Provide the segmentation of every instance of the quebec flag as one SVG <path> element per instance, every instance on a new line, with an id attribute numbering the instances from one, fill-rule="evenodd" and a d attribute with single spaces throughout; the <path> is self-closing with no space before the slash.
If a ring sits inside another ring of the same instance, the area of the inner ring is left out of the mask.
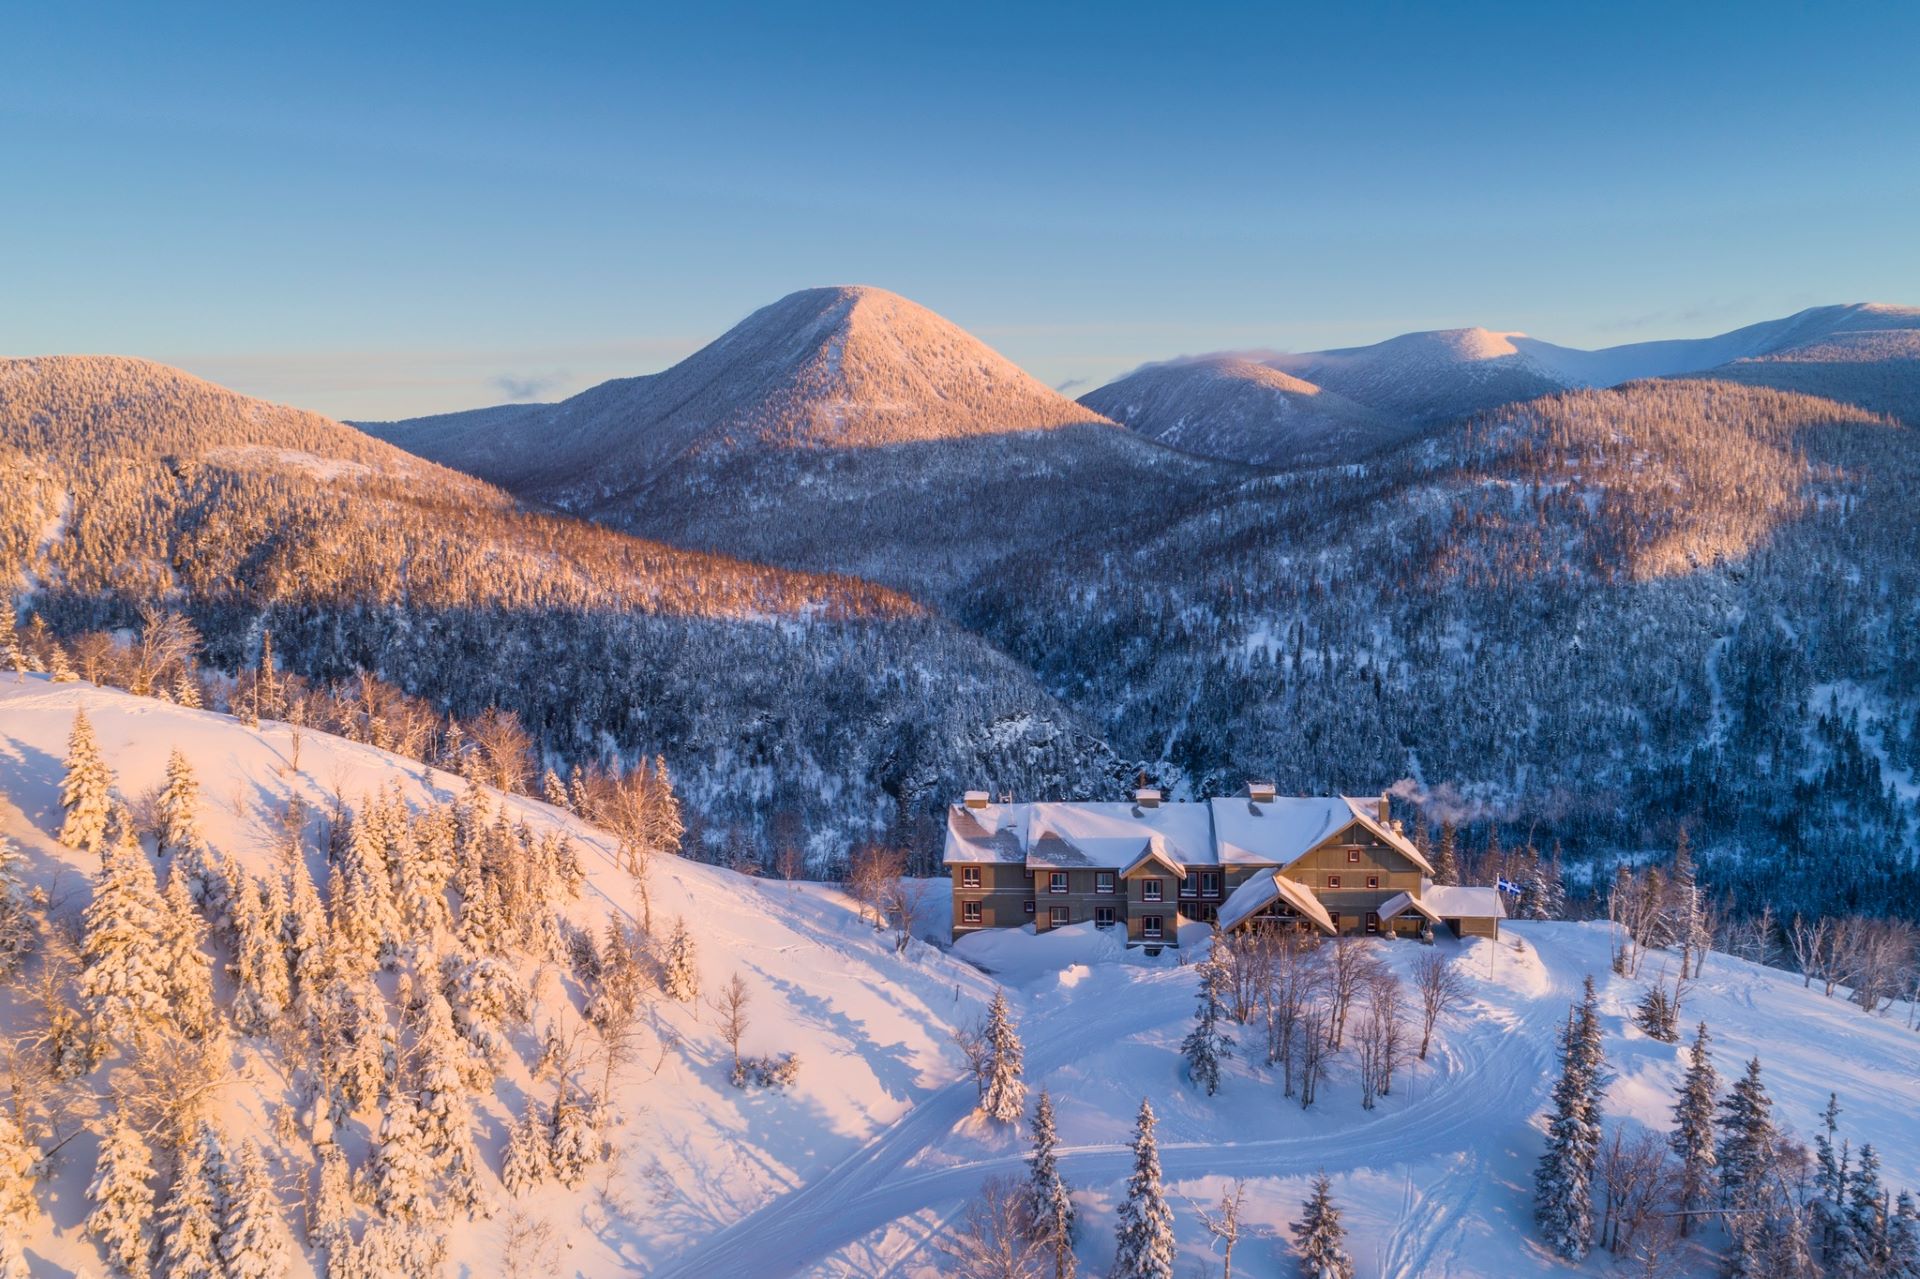
<path id="1" fill-rule="evenodd" d="M 1513 895 L 1520 895 L 1524 892 L 1520 885 L 1503 877 L 1497 877 L 1496 884 L 1498 891 Z"/>

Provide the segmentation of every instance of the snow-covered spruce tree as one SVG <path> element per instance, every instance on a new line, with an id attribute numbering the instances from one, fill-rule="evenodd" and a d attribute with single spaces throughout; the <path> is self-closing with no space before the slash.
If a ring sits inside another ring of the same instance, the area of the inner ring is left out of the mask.
<path id="1" fill-rule="evenodd" d="M 1211 1097 L 1219 1088 L 1221 1061 L 1231 1056 L 1235 1041 L 1225 1030 L 1232 979 L 1224 947 L 1216 934 L 1215 943 L 1207 958 L 1198 966 L 1200 981 L 1194 1026 L 1183 1042 L 1182 1051 L 1190 1079 Z"/>
<path id="2" fill-rule="evenodd" d="M 1830 1092 L 1829 1101 L 1822 1113 L 1823 1131 L 1815 1135 L 1815 1163 L 1813 1209 L 1819 1244 L 1824 1256 L 1833 1257 L 1840 1248 L 1846 1227 L 1845 1207 L 1850 1174 L 1850 1151 L 1847 1143 L 1838 1137 L 1838 1118 L 1841 1113 L 1836 1092 Z"/>
<path id="3" fill-rule="evenodd" d="M 408 1223 L 428 1217 L 433 1201 L 434 1168 L 415 1103 L 406 1093 L 395 1094 L 379 1127 L 378 1140 L 372 1157 L 374 1198 L 379 1212 L 391 1219 Z"/>
<path id="4" fill-rule="evenodd" d="M 177 747 L 170 752 L 166 773 L 166 783 L 156 807 L 156 851 L 162 856 L 181 853 L 199 841 L 198 816 L 199 790 L 190 762 Z"/>
<path id="5" fill-rule="evenodd" d="M 1137 1118 L 1134 1146 L 1134 1166 L 1128 1181 L 1126 1197 L 1119 1207 L 1116 1231 L 1117 1247 L 1112 1274 L 1115 1279 L 1172 1279 L 1175 1256 L 1173 1215 L 1166 1198 L 1155 1136 L 1155 1117 L 1149 1101 L 1144 1097 Z"/>
<path id="6" fill-rule="evenodd" d="M 4 1103 L 0 1101 L 0 1225 L 2 1234 L 31 1215 L 34 1205 L 34 1185 L 40 1169 L 42 1154 L 26 1136 Z"/>
<path id="7" fill-rule="evenodd" d="M 551 1112 L 552 1141 L 550 1161 L 556 1180 L 570 1189 L 578 1188 L 585 1181 L 586 1171 L 600 1159 L 600 1139 L 593 1112 L 585 1098 L 570 1085 L 562 1083 Z"/>
<path id="8" fill-rule="evenodd" d="M 330 904 L 332 932 L 336 952 L 343 969 L 369 973 L 393 956 L 400 923 L 394 902 L 376 803 L 364 797 L 361 807 L 353 818 L 345 852 L 334 870 Z"/>
<path id="9" fill-rule="evenodd" d="M 76 710 L 70 735 L 59 799 L 66 814 L 58 838 L 60 844 L 98 854 L 107 844 L 111 800 L 112 776 L 100 752 L 92 726 L 83 710 Z"/>
<path id="10" fill-rule="evenodd" d="M 423 817 L 413 838 L 402 843 L 395 865 L 397 914 L 409 935 L 428 939 L 439 945 L 453 934 L 454 926 L 445 891 L 453 870 L 452 854 L 455 831 L 450 810 L 440 804 Z"/>
<path id="11" fill-rule="evenodd" d="M 512 1053 L 509 1029 L 525 1021 L 531 997 L 510 965 L 489 955 L 454 963 L 450 970 L 450 1002 L 456 1027 L 475 1053 L 496 1072 L 505 1067 Z"/>
<path id="12" fill-rule="evenodd" d="M 225 1205 L 225 1169 L 218 1142 L 211 1129 L 203 1123 L 196 1134 L 188 1138 L 179 1150 L 172 1188 L 158 1218 L 160 1279 L 223 1279 L 223 1265 L 219 1244 Z"/>
<path id="13" fill-rule="evenodd" d="M 981 1109 L 990 1118 L 1003 1123 L 1016 1123 L 1023 1117 L 1025 1109 L 1026 1086 L 1023 1080 L 1023 1049 L 1003 990 L 997 988 L 989 1009 L 984 1035 L 986 1042 L 987 1059 Z"/>
<path id="14" fill-rule="evenodd" d="M 352 1171 L 344 1152 L 331 1140 L 318 1144 L 307 1218 L 306 1242 L 326 1254 L 326 1275 L 333 1279 L 350 1269 L 353 1258 L 352 1221 L 355 1211 Z"/>
<path id="15" fill-rule="evenodd" d="M 1674 1197 L 1680 1214 L 1679 1228 L 1683 1236 L 1692 1232 L 1692 1214 L 1702 1208 L 1710 1195 L 1716 1158 L 1714 1114 L 1717 1101 L 1718 1079 L 1709 1054 L 1709 1031 L 1704 1021 L 1699 1024 L 1674 1109 L 1674 1130 L 1669 1136 L 1669 1146 L 1679 1161 Z"/>
<path id="16" fill-rule="evenodd" d="M 97 1035 L 123 1045 L 143 1042 L 155 1023 L 166 1016 L 168 987 L 163 929 L 164 909 L 149 859 L 134 837 L 130 821 L 120 816 L 118 836 L 104 848 L 93 897 L 83 914 L 82 970 L 79 985 L 82 1004 Z"/>
<path id="17" fill-rule="evenodd" d="M 288 1272 L 290 1250 L 278 1200 L 259 1149 L 250 1141 L 242 1144 L 234 1159 L 219 1243 L 226 1279 L 281 1279 Z"/>
<path id="18" fill-rule="evenodd" d="M 509 1195 L 519 1198 L 534 1192 L 554 1175 L 552 1129 L 537 1100 L 529 1095 L 521 1115 L 510 1134 L 503 1158 L 501 1180 Z"/>
<path id="19" fill-rule="evenodd" d="M 168 1010 L 177 1029 L 188 1038 L 199 1040 L 213 1031 L 217 1018 L 213 990 L 212 961 L 205 947 L 206 926 L 188 891 L 186 879 L 177 862 L 170 873 L 163 897 L 163 946 Z"/>
<path id="20" fill-rule="evenodd" d="M 1920 1279 L 1920 1209 L 1911 1193 L 1903 1189 L 1896 1197 L 1888 1229 L 1887 1250 L 1890 1276 L 1894 1279 Z"/>
<path id="21" fill-rule="evenodd" d="M 1443 822 L 1435 867 L 1435 882 L 1442 885 L 1457 885 L 1461 882 L 1457 850 L 1457 831 L 1452 822 Z"/>
<path id="22" fill-rule="evenodd" d="M 23 858 L 17 846 L 4 835 L 0 835 L 0 981 L 5 981 L 20 969 L 32 947 L 34 936 L 35 907 L 25 879 Z"/>
<path id="23" fill-rule="evenodd" d="M 1716 1154 L 1723 1204 L 1727 1209 L 1726 1225 L 1733 1242 L 1728 1253 L 1729 1272 L 1737 1278 L 1761 1273 L 1769 1204 L 1768 1181 L 1778 1154 L 1778 1133 L 1771 1115 L 1772 1104 L 1762 1082 L 1760 1063 L 1756 1056 L 1722 1103 L 1719 1146 Z"/>
<path id="24" fill-rule="evenodd" d="M 316 1004 L 332 975 L 328 952 L 329 931 L 326 914 L 304 856 L 296 856 L 288 874 L 288 905 L 283 931 L 283 938 L 289 967 L 291 1003 L 310 1021 Z"/>
<path id="25" fill-rule="evenodd" d="M 278 905 L 278 892 L 269 897 L 266 884 L 244 873 L 233 886 L 234 960 L 231 971 L 234 979 L 233 1020 L 242 1034 L 259 1035 L 270 1029 L 286 1011 L 291 995 L 284 938 L 284 907 Z"/>
<path id="26" fill-rule="evenodd" d="M 1889 1197 L 1881 1179 L 1879 1156 L 1870 1142 L 1861 1147 L 1848 1183 L 1842 1242 L 1830 1259 L 1839 1275 L 1875 1279 L 1890 1273 L 1889 1226 Z"/>
<path id="27" fill-rule="evenodd" d="M 692 1002 L 698 997 L 699 985 L 698 974 L 695 962 L 695 944 L 686 926 L 684 919 L 676 917 L 673 931 L 668 944 L 664 967 L 664 986 L 669 997 L 684 1004 Z"/>
<path id="28" fill-rule="evenodd" d="M 1049 1094 L 1043 1088 L 1036 1104 L 1032 1121 L 1032 1148 L 1029 1158 L 1028 1194 L 1031 1204 L 1031 1215 L 1038 1241 L 1053 1255 L 1055 1279 L 1071 1279 L 1076 1270 L 1072 1242 L 1076 1211 L 1069 1191 L 1059 1171 L 1056 1153 L 1058 1142 L 1054 1110 Z"/>
<path id="29" fill-rule="evenodd" d="M 154 1192 L 151 1183 L 154 1174 L 147 1145 L 116 1107 L 109 1116 L 87 1196 L 92 1207 L 84 1228 L 105 1255 L 111 1272 L 126 1279 L 145 1279 L 150 1272 L 149 1257 L 151 1242 L 149 1226 L 153 1213 Z"/>
<path id="30" fill-rule="evenodd" d="M 1304 1279 L 1352 1279 L 1354 1272 L 1352 1257 L 1343 1250 L 1344 1232 L 1338 1208 L 1332 1201 L 1329 1179 L 1323 1171 L 1315 1177 L 1311 1194 L 1304 1207 L 1302 1218 L 1291 1227 L 1300 1259 L 1300 1272 Z"/>
<path id="31" fill-rule="evenodd" d="M 452 1012 L 444 997 L 436 990 L 429 994 L 421 1012 L 417 1052 L 420 1059 L 419 1127 L 427 1156 L 434 1167 L 445 1174 L 448 1200 L 455 1209 L 470 1216 L 491 1215 L 479 1183 L 480 1161 L 473 1140 L 472 1095 L 489 1081 L 489 1071 L 455 1029 Z"/>
<path id="32" fill-rule="evenodd" d="M 56 641 L 51 641 L 48 650 L 48 670 L 53 683 L 73 682 L 78 679 L 64 647 Z"/>
<path id="33" fill-rule="evenodd" d="M 1535 1212 L 1544 1240 L 1559 1255 L 1571 1261 L 1581 1261 L 1589 1251 L 1593 1227 L 1592 1183 L 1601 1143 L 1601 1126 L 1598 1102 L 1604 1086 L 1600 1031 L 1593 982 L 1589 976 L 1581 1004 L 1577 1006 L 1562 1034 L 1562 1073 L 1553 1090 L 1546 1149 L 1535 1172 Z"/>
<path id="34" fill-rule="evenodd" d="M 550 767 L 545 770 L 542 780 L 542 797 L 544 802 L 561 811 L 569 811 L 571 806 L 566 787 L 557 773 Z"/>

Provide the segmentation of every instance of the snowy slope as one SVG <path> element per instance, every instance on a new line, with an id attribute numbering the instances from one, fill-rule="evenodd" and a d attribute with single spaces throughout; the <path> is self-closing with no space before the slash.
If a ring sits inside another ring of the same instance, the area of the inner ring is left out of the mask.
<path id="1" fill-rule="evenodd" d="M 1229 356 L 1215 356 L 1150 365 L 1082 397 L 1081 403 L 1160 442 L 1203 455 L 1267 466 L 1297 465 L 1359 456 L 1400 439 L 1402 434 L 1392 420 L 1349 399 L 1252 360 Z"/>
<path id="2" fill-rule="evenodd" d="M 1026 1046 L 1027 1081 L 1052 1089 L 1060 1108 L 1063 1172 L 1080 1198 L 1082 1267 L 1099 1274 L 1112 1254 L 1113 1209 L 1130 1162 L 1125 1144 L 1139 1095 L 1153 1095 L 1185 1274 L 1206 1264 L 1207 1240 L 1195 1211 L 1235 1176 L 1249 1179 L 1251 1231 L 1235 1258 L 1244 1275 L 1291 1273 L 1280 1239 L 1316 1169 L 1332 1173 L 1362 1276 L 1566 1274 L 1533 1243 L 1527 1196 L 1558 1026 L 1586 973 L 1600 980 L 1613 1121 L 1663 1126 L 1684 1050 L 1645 1039 L 1626 1019 L 1638 987 L 1609 975 L 1603 925 L 1518 924 L 1500 945 L 1449 946 L 1469 979 L 1471 1003 L 1444 1025 L 1430 1063 L 1408 1070 L 1376 1111 L 1363 1111 L 1343 1062 L 1314 1110 L 1302 1112 L 1244 1052 L 1230 1064 L 1221 1094 L 1208 1099 L 1181 1082 L 1177 1051 L 1194 1003 L 1192 969 L 1125 962 L 1093 938 L 996 936 L 980 955 L 1009 986 Z M 719 870 L 673 861 L 655 872 L 655 911 L 697 919 L 704 987 L 742 971 L 756 996 L 748 1051 L 798 1050 L 804 1066 L 793 1093 L 737 1093 L 727 1085 L 712 1013 L 661 1001 L 643 1067 L 620 1089 L 619 1162 L 576 1196 L 555 1190 L 527 1206 L 565 1239 L 562 1274 L 932 1276 L 935 1244 L 987 1174 L 1020 1171 L 1023 1138 L 970 1117 L 974 1094 L 945 1038 L 946 1027 L 976 1014 L 994 979 L 921 945 L 897 958 L 833 890 L 752 882 Z M 397 780 L 412 803 L 452 791 L 454 780 L 370 748 L 306 734 L 295 771 L 289 730 L 272 724 L 256 732 L 225 718 L 87 686 L 0 679 L 0 828 L 26 846 L 35 879 L 78 898 L 88 858 L 53 845 L 56 785 L 72 710 L 85 706 L 126 795 L 155 785 L 169 747 L 183 748 L 201 768 L 205 833 L 258 870 L 267 865 L 270 812 L 293 792 L 316 804 Z M 1920 1184 L 1920 1124 L 1913 1034 L 1777 973 L 1715 955 L 1683 1016 L 1711 1023 L 1723 1077 L 1757 1052 L 1781 1122 L 1806 1137 L 1829 1088 L 1840 1092 L 1845 1132 L 1880 1148 L 1891 1185 Z M 39 1276 L 100 1271 L 77 1227 L 94 1143 L 86 1137 L 67 1145 L 25 1244 Z M 600 836 L 541 804 L 513 799 L 509 811 L 540 828 L 562 823 L 590 848 L 590 891 L 573 909 L 582 922 L 630 909 L 630 895 Z M 287 1170 L 299 1170 L 306 1145 L 274 1137 L 280 1094 L 265 1060 L 249 1050 L 251 1083 L 234 1091 L 225 1122 L 260 1138 Z M 456 1232 L 456 1260 L 473 1275 L 497 1273 L 509 1221 L 505 1214 Z M 515 1066 L 486 1107 L 480 1145 L 491 1168 L 526 1072 Z M 546 984 L 536 1019 L 563 1012 L 558 984 Z M 1388 961 L 1405 969 L 1420 948 L 1383 945 Z M 1598 1256 L 1574 1273 L 1609 1273 Z"/>

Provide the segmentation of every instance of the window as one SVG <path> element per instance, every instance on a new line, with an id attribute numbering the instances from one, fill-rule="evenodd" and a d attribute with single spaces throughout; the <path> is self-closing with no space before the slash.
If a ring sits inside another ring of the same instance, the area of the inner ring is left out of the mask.
<path id="1" fill-rule="evenodd" d="M 1380 875 L 1370 875 L 1366 877 L 1366 887 L 1369 889 L 1376 889 L 1380 888 Z"/>
<path id="2" fill-rule="evenodd" d="M 1097 893 L 1112 894 L 1115 890 L 1115 873 L 1111 871 L 1098 871 L 1096 875 L 1096 882 L 1095 889 Z"/>
<path id="3" fill-rule="evenodd" d="M 1025 872 L 1025 879 L 1028 885 L 1033 884 L 1035 877 L 1035 873 L 1033 869 L 1029 868 Z"/>
<path id="4" fill-rule="evenodd" d="M 1145 940 L 1160 940 L 1163 934 L 1162 929 L 1162 917 L 1157 915 L 1149 915 L 1142 918 L 1142 935 Z"/>
<path id="5" fill-rule="evenodd" d="M 1207 872 L 1200 875 L 1200 894 L 1204 897 L 1219 897 L 1221 890 L 1221 878 L 1219 872 Z"/>
<path id="6" fill-rule="evenodd" d="M 1163 900 L 1163 881 L 1159 878 L 1146 878 L 1141 881 L 1142 900 L 1150 902 L 1158 902 Z"/>
<path id="7" fill-rule="evenodd" d="M 1191 918 L 1198 922 L 1212 923 L 1217 921 L 1218 909 L 1216 905 L 1208 903 L 1200 903 L 1191 908 Z"/>
<path id="8" fill-rule="evenodd" d="M 1060 871 L 1050 872 L 1048 892 L 1055 894 L 1065 894 L 1068 890 L 1068 873 Z"/>
<path id="9" fill-rule="evenodd" d="M 977 924 L 982 922 L 982 903 L 978 900 L 962 902 L 962 923 Z"/>
<path id="10" fill-rule="evenodd" d="M 1349 864 L 1359 864 L 1361 860 L 1362 850 L 1356 847 L 1347 849 L 1347 860 Z"/>
<path id="11" fill-rule="evenodd" d="M 1117 921 L 1117 912 L 1114 906 L 1096 906 L 1094 912 L 1094 920 L 1097 927 L 1102 928 L 1112 927 Z"/>
<path id="12" fill-rule="evenodd" d="M 1341 876 L 1337 874 L 1330 874 L 1326 876 L 1326 888 L 1336 890 L 1341 888 Z"/>
<path id="13" fill-rule="evenodd" d="M 976 865 L 962 868 L 962 888 L 979 888 L 981 884 L 981 870 Z"/>
<path id="14" fill-rule="evenodd" d="M 1050 906 L 1049 919 L 1050 926 L 1062 926 L 1069 923 L 1069 907 L 1062 905 Z"/>
<path id="15" fill-rule="evenodd" d="M 1329 919 L 1333 929 L 1336 933 L 1340 930 L 1341 922 L 1341 916 L 1339 911 L 1333 911 L 1329 913 Z"/>
<path id="16" fill-rule="evenodd" d="M 1197 895 L 1198 881 L 1196 876 L 1190 874 L 1180 882 L 1179 893 L 1180 898 L 1191 898 Z"/>
<path id="17" fill-rule="evenodd" d="M 1374 912 L 1367 912 L 1365 918 L 1365 929 L 1368 934 L 1378 934 L 1380 922 L 1378 914 Z"/>
<path id="18" fill-rule="evenodd" d="M 1036 912 L 1036 905 L 1034 899 L 1029 898 L 1024 901 L 1024 913 L 1028 916 L 1033 916 Z"/>

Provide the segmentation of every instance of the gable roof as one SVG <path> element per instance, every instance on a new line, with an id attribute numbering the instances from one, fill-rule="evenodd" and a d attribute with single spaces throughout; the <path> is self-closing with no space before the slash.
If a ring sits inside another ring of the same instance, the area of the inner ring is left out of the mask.
<path id="1" fill-rule="evenodd" d="M 1411 909 L 1432 923 L 1437 924 L 1441 922 L 1440 916 L 1431 909 L 1418 897 L 1404 891 L 1394 895 L 1381 904 L 1376 913 L 1381 920 L 1389 920 Z"/>
<path id="2" fill-rule="evenodd" d="M 1176 878 L 1184 880 L 1187 872 L 1184 866 L 1170 857 L 1163 843 L 1157 840 L 1150 841 L 1142 853 L 1121 871 L 1121 878 L 1129 878 L 1139 871 L 1156 863 L 1165 868 Z"/>
<path id="3" fill-rule="evenodd" d="M 1505 904 L 1499 891 L 1492 887 L 1433 885 L 1422 888 L 1422 897 L 1426 905 L 1438 915 L 1455 918 L 1506 918 Z"/>
<path id="4" fill-rule="evenodd" d="M 1229 931 L 1277 900 L 1283 900 L 1298 913 L 1314 922 L 1323 932 L 1330 934 L 1335 931 L 1330 915 L 1310 889 L 1283 876 L 1273 867 L 1258 872 L 1233 891 L 1218 910 L 1217 925 L 1221 931 Z"/>

